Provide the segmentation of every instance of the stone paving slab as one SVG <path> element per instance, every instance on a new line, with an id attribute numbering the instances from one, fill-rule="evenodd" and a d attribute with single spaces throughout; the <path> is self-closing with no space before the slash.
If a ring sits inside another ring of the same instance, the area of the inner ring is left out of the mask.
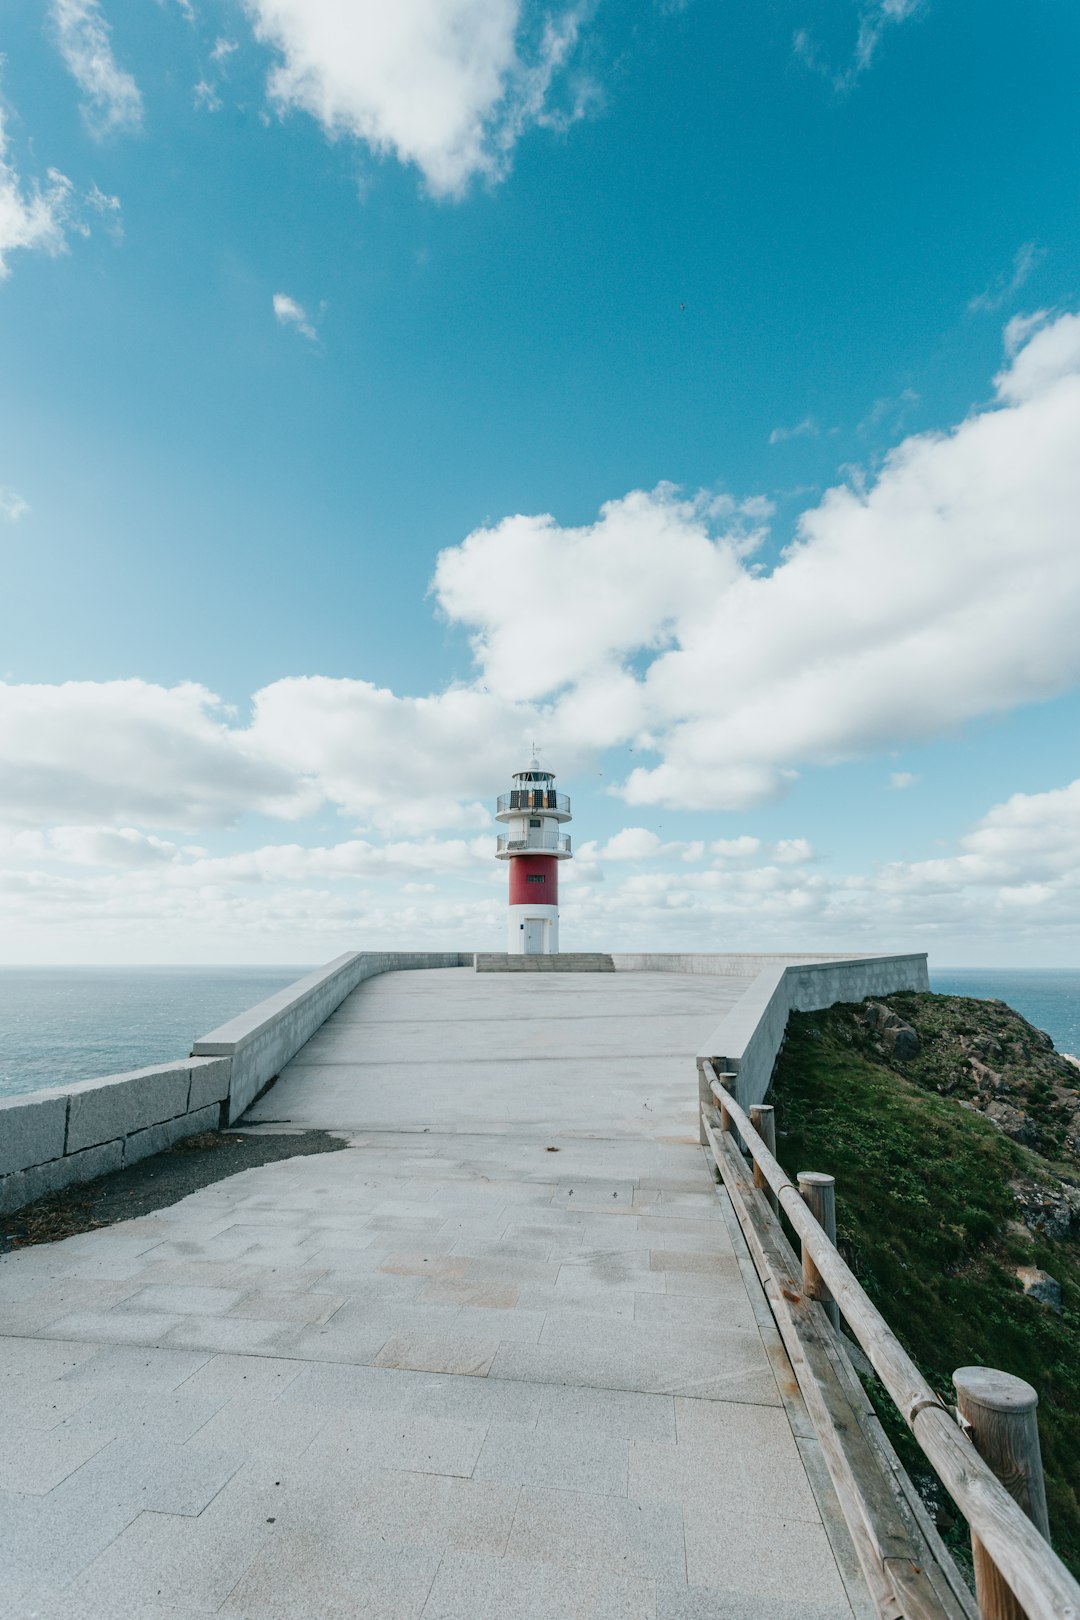
<path id="1" fill-rule="evenodd" d="M 763 1296 L 724 1219 L 724 1203 L 696 1140 L 694 1048 L 742 986 L 674 975 L 482 975 L 446 970 L 385 975 L 355 991 L 254 1112 L 345 1129 L 349 1150 L 249 1169 L 146 1218 L 0 1259 L 0 1421 L 19 1441 L 0 1455 L 0 1617 L 4 1620 L 274 1620 L 304 1616 L 411 1620 L 853 1620 L 822 1516 L 836 1512 L 794 1439 L 807 1431 Z"/>

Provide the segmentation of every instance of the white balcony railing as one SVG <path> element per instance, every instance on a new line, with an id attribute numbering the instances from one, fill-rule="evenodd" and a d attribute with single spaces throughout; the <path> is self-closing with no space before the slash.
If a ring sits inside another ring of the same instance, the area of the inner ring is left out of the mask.
<path id="1" fill-rule="evenodd" d="M 504 835 L 497 836 L 497 854 L 524 852 L 550 853 L 564 855 L 571 854 L 571 836 L 530 830 L 525 838 L 510 838 Z"/>

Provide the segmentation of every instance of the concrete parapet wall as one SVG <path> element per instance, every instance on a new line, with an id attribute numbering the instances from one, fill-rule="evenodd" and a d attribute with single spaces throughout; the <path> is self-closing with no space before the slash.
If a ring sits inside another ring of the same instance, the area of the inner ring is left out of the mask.
<path id="1" fill-rule="evenodd" d="M 611 958 L 616 972 L 663 972 L 720 976 L 753 976 L 782 964 L 812 963 L 817 964 L 831 959 L 822 957 L 820 953 L 782 956 L 768 953 L 615 953 Z M 850 960 L 838 955 L 836 960 Z"/>
<path id="2" fill-rule="evenodd" d="M 549 953 L 543 954 L 477 953 L 475 960 L 476 972 L 613 972 L 614 968 L 612 956 L 599 953 Z"/>
<path id="3" fill-rule="evenodd" d="M 472 953 L 347 953 L 195 1042 L 191 1057 L 126 1073 L 81 1082 L 0 1101 L 0 1213 L 12 1212 L 39 1198 L 134 1163 L 191 1135 L 235 1121 L 267 1082 L 271 1080 L 358 984 L 375 974 L 400 969 L 472 966 Z"/>
<path id="4" fill-rule="evenodd" d="M 0 1101 L 0 1212 L 9 1212 L 50 1193 L 123 1167 L 187 1135 L 218 1127 L 229 1086 L 229 1062 L 222 1058 L 196 1057 Z"/>
<path id="5" fill-rule="evenodd" d="M 473 953 L 354 952 L 345 954 L 194 1042 L 194 1055 L 227 1057 L 232 1065 L 228 1105 L 228 1123 L 235 1122 L 263 1089 L 358 985 L 369 978 L 387 971 L 473 966 Z"/>
<path id="6" fill-rule="evenodd" d="M 795 958 L 787 957 L 762 958 L 763 966 L 735 1008 L 719 1024 L 702 1045 L 698 1059 L 700 1100 L 711 1100 L 702 1071 L 702 1059 L 708 1059 L 718 1071 L 736 1074 L 736 1097 L 744 1110 L 765 1099 L 791 1011 L 818 1011 L 834 1005 L 907 990 L 926 991 L 930 987 L 925 953 L 887 956 Z"/>

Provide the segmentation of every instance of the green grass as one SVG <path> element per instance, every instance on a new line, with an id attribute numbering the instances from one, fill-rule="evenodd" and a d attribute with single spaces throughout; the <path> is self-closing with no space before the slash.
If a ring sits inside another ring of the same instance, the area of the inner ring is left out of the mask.
<path id="1" fill-rule="evenodd" d="M 902 1075 L 860 1046 L 853 1006 L 793 1016 L 772 1088 L 778 1123 L 778 1156 L 789 1174 L 806 1169 L 830 1172 L 837 1180 L 838 1244 L 866 1290 L 931 1384 L 950 1403 L 955 1400 L 950 1374 L 963 1364 L 989 1365 L 1026 1378 L 1040 1394 L 1039 1419 L 1053 1546 L 1076 1575 L 1080 1567 L 1080 1245 L 1018 1236 L 1009 1227 L 1017 1218 L 1009 1181 L 1021 1173 L 1048 1181 L 1048 1165 L 968 1109 Z M 1014 1274 L 1017 1264 L 1041 1265 L 1062 1283 L 1064 1308 L 1061 1317 L 1024 1296 Z M 912 1477 L 926 1470 L 925 1460 L 881 1387 L 869 1391 Z M 903 1013 L 919 1030 L 919 1002 L 930 1005 L 942 998 L 908 996 Z M 946 1537 L 955 1543 L 963 1528 Z"/>

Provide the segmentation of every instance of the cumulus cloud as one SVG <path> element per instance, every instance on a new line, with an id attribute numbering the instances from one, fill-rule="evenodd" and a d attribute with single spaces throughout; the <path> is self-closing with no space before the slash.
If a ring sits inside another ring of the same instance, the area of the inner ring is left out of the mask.
<path id="1" fill-rule="evenodd" d="M 447 618 L 469 629 L 483 682 L 511 696 L 552 706 L 546 735 L 582 741 L 582 727 L 601 745 L 627 739 L 657 762 L 638 765 L 618 788 L 629 803 L 735 810 L 779 792 L 801 765 L 828 763 L 939 735 L 977 716 L 1060 693 L 1080 675 L 1080 560 L 1073 517 L 1080 504 L 1080 317 L 1066 314 L 1035 332 L 996 379 L 997 398 L 949 432 L 911 436 L 889 454 L 875 480 L 833 488 L 798 520 L 795 537 L 771 573 L 759 568 L 738 511 L 718 513 L 665 487 L 607 503 L 595 525 L 562 529 L 551 516 L 509 518 L 440 555 L 433 584 Z"/>
<path id="2" fill-rule="evenodd" d="M 907 770 L 890 773 L 889 784 L 893 790 L 901 791 L 906 790 L 918 784 L 921 780 L 920 776 Z"/>
<path id="3" fill-rule="evenodd" d="M 1080 498 L 1080 316 L 1066 315 L 1034 329 L 998 377 L 996 399 L 948 432 L 906 439 L 871 480 L 834 489 L 800 519 L 793 541 L 769 572 L 755 550 L 770 508 L 725 497 L 686 499 L 667 486 L 610 501 L 594 523 L 566 529 L 549 516 L 516 516 L 476 532 L 438 558 L 433 586 L 441 613 L 473 636 L 476 680 L 413 698 L 355 679 L 293 676 L 264 686 L 241 716 L 193 682 L 168 688 L 137 680 L 0 687 L 0 810 L 21 863 L 35 855 L 67 867 L 109 865 L 130 883 L 196 884 L 230 895 L 253 885 L 367 883 L 395 873 L 421 880 L 427 859 L 469 879 L 495 788 L 535 734 L 566 778 L 594 768 L 596 748 L 631 744 L 635 768 L 613 787 L 631 804 L 739 810 L 779 790 L 799 768 L 893 749 L 959 727 L 967 718 L 1053 695 L 1080 675 L 1080 558 L 1073 535 Z M 706 900 L 718 915 L 751 894 L 778 920 L 812 913 L 855 928 L 877 903 L 932 926 L 940 894 L 961 895 L 986 878 L 998 907 L 1056 904 L 1065 916 L 1074 789 L 1060 799 L 1014 800 L 981 823 L 954 856 L 843 881 L 828 877 L 806 840 L 732 835 L 710 843 L 663 841 L 663 827 L 635 825 L 581 849 L 585 868 L 614 874 L 579 904 L 614 929 L 616 891 L 634 906 L 690 917 Z M 328 807 L 351 821 L 350 838 L 309 851 L 301 841 L 237 855 L 193 855 L 172 841 L 176 832 L 232 825 L 248 813 L 293 820 Z M 1019 859 L 1028 835 L 1041 861 Z"/>
<path id="4" fill-rule="evenodd" d="M 641 709 L 641 693 L 619 668 L 617 661 L 638 650 L 659 650 L 693 622 L 696 603 L 703 617 L 741 574 L 741 555 L 760 537 L 759 523 L 768 510 L 755 501 L 740 509 L 729 499 L 683 499 L 668 485 L 649 493 L 638 491 L 604 505 L 597 523 L 570 529 L 560 527 L 551 515 L 509 517 L 491 529 L 476 530 L 460 546 L 443 551 L 437 560 L 433 589 L 447 618 L 473 628 L 472 647 L 487 684 L 513 698 L 537 698 L 570 684 L 601 690 L 605 704 L 622 711 L 614 730 L 632 735 L 634 711 Z M 725 537 L 716 541 L 711 528 L 719 520 Z"/>
<path id="5" fill-rule="evenodd" d="M 103 866 L 123 869 L 158 865 L 163 862 L 176 860 L 180 852 L 175 844 L 131 827 L 58 826 L 49 830 L 42 841 L 42 853 L 76 865 Z"/>
<path id="6" fill-rule="evenodd" d="M 375 152 L 418 167 L 433 195 L 458 196 L 475 176 L 497 178 L 504 172 L 514 145 L 526 128 L 553 119 L 548 104 L 552 83 L 575 46 L 582 12 L 546 13 L 537 25 L 520 0 L 397 0 L 390 6 L 375 0 L 244 0 L 258 36 L 281 58 L 270 78 L 270 93 L 282 108 L 301 108 L 316 118 L 330 136 L 347 134 L 363 141 Z"/>
<path id="7" fill-rule="evenodd" d="M 133 823 L 164 830 L 229 825 L 248 812 L 294 820 L 329 803 L 361 825 L 409 835 L 438 828 L 479 829 L 490 822 L 487 801 L 507 770 L 507 762 L 525 754 L 524 738 L 536 728 L 537 713 L 472 688 L 455 688 L 429 697 L 405 698 L 363 681 L 299 676 L 276 681 L 255 694 L 246 724 L 205 688 L 191 682 L 168 688 L 139 680 L 64 683 L 56 686 L 0 684 L 0 822 L 26 827 L 50 823 L 123 826 Z"/>
<path id="8" fill-rule="evenodd" d="M 429 695 L 403 696 L 361 680 L 308 676 L 277 680 L 253 696 L 251 717 L 242 722 L 196 684 L 167 689 L 139 681 L 0 689 L 0 730 L 7 815 L 19 821 L 173 828 L 230 822 L 248 809 L 291 818 L 328 803 L 362 827 L 397 836 L 486 826 L 491 792 L 531 735 L 540 735 L 564 775 L 591 769 L 597 749 L 632 745 L 634 768 L 609 788 L 632 804 L 706 810 L 744 809 L 783 790 L 801 768 L 882 752 L 954 730 L 970 718 L 1058 694 L 1080 676 L 1080 553 L 1075 543 L 1075 513 L 1080 507 L 1080 317 L 1066 314 L 1034 331 L 997 378 L 997 398 L 949 432 L 910 437 L 893 450 L 875 479 L 833 489 L 798 521 L 794 539 L 769 572 L 755 551 L 770 510 L 766 503 L 711 496 L 688 500 L 666 485 L 607 503 L 594 523 L 565 528 L 549 515 L 509 517 L 439 554 L 432 585 L 440 612 L 471 634 L 477 678 Z M 779 868 L 795 859 L 795 844 L 762 857 Z"/>
<path id="9" fill-rule="evenodd" d="M 1040 322 L 1034 330 L 1031 323 L 1039 317 L 1024 317 L 1023 343 L 1012 351 L 1009 366 L 994 379 L 1000 399 L 1018 405 L 1036 401 L 1070 379 L 1075 383 L 1080 370 L 1080 315 L 1069 313 L 1061 316 L 1051 323 Z M 1011 321 L 1006 329 L 1006 342 L 1016 342 L 1017 324 Z"/>
<path id="10" fill-rule="evenodd" d="M 318 342 L 318 334 L 303 305 L 286 294 L 278 293 L 273 296 L 273 312 L 280 325 L 293 327 L 311 342 Z"/>
<path id="11" fill-rule="evenodd" d="M 901 948 L 970 955 L 973 941 L 985 942 L 997 962 L 1037 948 L 1043 960 L 1074 958 L 1080 939 L 1080 781 L 1046 793 L 1018 794 L 991 809 L 959 842 L 955 853 L 929 860 L 888 863 L 875 869 L 828 872 L 804 862 L 789 863 L 747 838 L 744 861 L 689 873 L 682 867 L 632 872 L 624 881 L 569 886 L 563 901 L 564 931 L 606 949 L 664 945 L 668 948 L 822 950 Z"/>
<path id="12" fill-rule="evenodd" d="M 10 487 L 0 486 L 0 518 L 12 523 L 17 522 L 30 511 L 29 503 L 16 491 Z"/>
<path id="13" fill-rule="evenodd" d="M 536 712 L 474 687 L 454 687 L 429 697 L 402 697 L 365 681 L 298 676 L 277 681 L 256 694 L 249 742 L 262 756 L 317 784 L 326 798 L 363 824 L 411 834 L 438 827 L 480 828 L 490 820 L 486 801 L 507 770 L 507 761 L 524 754 L 524 739 L 536 726 Z"/>
<path id="14" fill-rule="evenodd" d="M 9 256 L 17 250 L 38 250 L 54 256 L 66 250 L 66 230 L 71 218 L 73 189 L 70 180 L 56 169 L 49 169 L 44 186 L 37 182 L 24 184 L 9 156 L 7 134 L 2 112 L 0 112 L 0 280 L 10 275 Z"/>
<path id="15" fill-rule="evenodd" d="M 885 867 L 883 882 L 893 889 L 960 892 L 971 890 L 993 890 L 995 902 L 1015 903 L 1016 895 L 1052 897 L 1066 890 L 1074 900 L 1080 883 L 1080 779 L 1062 788 L 1036 794 L 1018 793 L 990 810 L 961 841 L 958 855 Z"/>
<path id="16" fill-rule="evenodd" d="M 1052 313 L 1045 308 L 1029 313 L 1019 313 L 1008 320 L 1004 330 L 1003 340 L 1006 356 L 1011 359 L 1028 341 L 1033 334 L 1048 322 Z"/>
<path id="17" fill-rule="evenodd" d="M 737 837 L 717 840 L 709 844 L 710 853 L 722 859 L 743 859 L 756 856 L 761 852 L 763 845 L 760 839 L 751 835 L 742 835 Z"/>
<path id="18" fill-rule="evenodd" d="M 594 841 L 587 841 L 578 847 L 577 856 L 580 861 L 636 861 L 677 858 L 685 863 L 699 861 L 705 853 L 705 844 L 703 840 L 663 842 L 654 830 L 638 827 L 627 827 L 614 834 L 602 846 Z"/>
<path id="19" fill-rule="evenodd" d="M 117 64 L 113 53 L 109 28 L 98 0 L 51 0 L 51 17 L 61 56 L 84 96 L 83 112 L 88 128 L 98 136 L 136 130 L 141 127 L 143 111 L 142 97 L 134 78 Z"/>
<path id="20" fill-rule="evenodd" d="M 297 772 L 262 756 L 209 691 L 191 682 L 167 689 L 137 679 L 111 682 L 69 682 L 53 686 L 0 684 L 0 814 L 8 824 L 34 826 L 44 823 L 142 825 L 173 828 L 228 824 L 246 810 L 293 817 L 317 807 L 323 796 Z"/>

